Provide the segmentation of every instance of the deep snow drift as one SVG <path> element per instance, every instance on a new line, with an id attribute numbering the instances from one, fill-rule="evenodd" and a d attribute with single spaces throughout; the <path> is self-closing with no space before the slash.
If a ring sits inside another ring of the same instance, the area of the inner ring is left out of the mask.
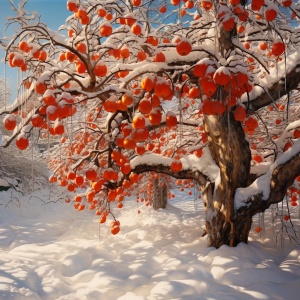
<path id="1" fill-rule="evenodd" d="M 21 208 L 16 207 L 16 199 L 11 199 L 10 191 L 0 193 L 0 239 L 0 300 L 13 299 L 97 300 L 108 299 L 131 300 L 188 299 L 227 300 L 282 299 L 286 300 L 298 298 L 300 290 L 300 247 L 291 245 L 287 238 L 281 243 L 280 235 L 275 235 L 279 227 L 272 227 L 269 215 L 265 215 L 265 229 L 261 235 L 253 233 L 249 245 L 241 244 L 235 248 L 224 246 L 217 250 L 206 246 L 206 238 L 202 236 L 203 213 L 200 202 L 196 202 L 184 193 L 176 192 L 176 198 L 170 201 L 166 209 L 155 212 L 151 207 L 146 207 L 131 200 L 125 200 L 123 210 L 115 209 L 117 219 L 121 221 L 121 232 L 113 237 L 109 231 L 110 220 L 100 227 L 94 213 L 86 212 L 77 212 L 68 204 L 57 202 L 53 195 L 49 198 L 49 192 L 44 189 L 43 194 L 37 191 L 28 203 L 28 197 L 21 198 Z M 9 199 L 13 201 L 5 206 Z M 295 223 L 295 230 L 300 223 Z M 293 214 L 298 214 L 298 208 Z M 257 226 L 257 219 L 253 226 Z"/>

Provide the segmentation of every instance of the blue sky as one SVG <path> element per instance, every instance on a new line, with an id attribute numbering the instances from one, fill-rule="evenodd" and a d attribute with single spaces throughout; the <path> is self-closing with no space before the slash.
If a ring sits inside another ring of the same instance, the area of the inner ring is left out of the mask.
<path id="1" fill-rule="evenodd" d="M 35 11 L 41 16 L 41 21 L 47 24 L 48 27 L 54 30 L 58 30 L 59 26 L 63 24 L 65 20 L 71 13 L 66 9 L 66 0 L 27 0 L 27 5 L 26 3 L 25 9 L 30 12 Z M 11 34 L 12 32 L 11 30 L 6 33 L 6 28 L 7 16 L 12 16 L 15 14 L 11 9 L 11 3 L 7 0 L 0 0 L 0 37 Z M 16 96 L 17 84 L 17 74 L 16 70 L 11 68 L 8 65 L 6 68 L 7 78 L 7 82 L 9 87 L 13 93 L 14 98 Z M 0 77 L 3 78 L 4 76 L 4 65 L 1 61 L 0 66 Z M 5 54 L 1 49 L 0 52 L 0 60 L 2 60 Z M 22 1 L 20 0 L 13 0 L 16 6 Z"/>

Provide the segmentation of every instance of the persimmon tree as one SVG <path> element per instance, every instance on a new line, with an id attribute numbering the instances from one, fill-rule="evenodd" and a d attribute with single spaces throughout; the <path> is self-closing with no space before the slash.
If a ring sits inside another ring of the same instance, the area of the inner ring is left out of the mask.
<path id="1" fill-rule="evenodd" d="M 25 149 L 37 140 L 32 136 L 57 140 L 59 145 L 50 148 L 49 166 L 53 173 L 49 180 L 75 193 L 74 207 L 80 211 L 88 207 L 100 216 L 100 223 L 105 222 L 107 215 L 128 196 L 139 190 L 142 184 L 154 180 L 157 173 L 177 179 L 177 184 L 196 185 L 201 189 L 206 215 L 206 229 L 208 245 L 218 247 L 224 244 L 234 246 L 241 242 L 247 242 L 253 216 L 289 196 L 294 207 L 299 197 L 300 166 L 299 75 L 299 28 L 300 6 L 296 1 L 280 0 L 178 1 L 127 0 L 121 1 L 67 0 L 66 5 L 71 14 L 57 32 L 40 22 L 39 16 L 25 12 L 25 1 L 14 8 L 16 15 L 8 19 L 9 24 L 18 24 L 18 29 L 14 35 L 0 42 L 6 52 L 5 63 L 23 73 L 19 96 L 14 103 L 1 110 L 1 114 L 6 114 L 4 125 L 13 133 L 4 141 L 7 147 L 15 140 L 18 148 Z M 119 233 L 120 225 L 116 219 L 111 225 L 113 234 Z M 16 121 L 16 114 L 21 114 L 21 121 Z"/>

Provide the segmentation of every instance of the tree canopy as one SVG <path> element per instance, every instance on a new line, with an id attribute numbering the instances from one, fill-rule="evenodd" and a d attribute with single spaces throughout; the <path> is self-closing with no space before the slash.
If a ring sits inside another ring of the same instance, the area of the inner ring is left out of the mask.
<path id="1" fill-rule="evenodd" d="M 137 191 L 140 198 L 150 198 L 153 185 L 151 181 L 159 172 L 167 181 L 169 176 L 177 179 L 177 184 L 185 186 L 199 185 L 207 213 L 206 222 L 209 244 L 218 247 L 223 244 L 235 245 L 247 241 L 253 215 L 284 199 L 287 192 L 292 206 L 296 206 L 299 195 L 300 170 L 299 69 L 299 28 L 300 6 L 297 1 L 241 0 L 218 1 L 176 0 L 167 1 L 145 0 L 119 1 L 69 0 L 65 3 L 71 14 L 57 32 L 40 22 L 39 16 L 25 11 L 26 0 L 13 7 L 16 15 L 8 19 L 9 24 L 18 24 L 19 30 L 12 36 L 0 40 L 1 46 L 6 52 L 5 61 L 10 67 L 17 68 L 22 72 L 22 81 L 16 101 L 0 110 L 5 115 L 4 126 L 13 133 L 5 139 L 5 147 L 14 141 L 21 150 L 41 140 L 53 140 L 58 144 L 49 149 L 49 166 L 53 173 L 49 180 L 75 193 L 74 205 L 77 210 L 95 209 L 103 222 L 116 204 L 121 208 L 123 199 Z M 112 225 L 114 235 L 120 229 L 116 219 Z M 143 182 L 147 186 L 141 192 Z"/>

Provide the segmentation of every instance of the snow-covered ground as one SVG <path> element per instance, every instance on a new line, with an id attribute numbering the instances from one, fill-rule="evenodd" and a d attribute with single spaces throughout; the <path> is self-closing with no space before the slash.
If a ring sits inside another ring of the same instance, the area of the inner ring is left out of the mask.
<path id="1" fill-rule="evenodd" d="M 176 198 L 170 202 L 165 210 L 153 211 L 151 207 L 146 207 L 131 200 L 126 201 L 122 210 L 116 209 L 116 217 L 121 221 L 121 231 L 116 237 L 109 233 L 110 220 L 100 227 L 96 217 L 88 212 L 75 212 L 71 205 L 60 202 L 54 203 L 56 197 L 47 197 L 48 191 L 44 189 L 43 194 L 37 191 L 28 203 L 28 198 L 21 199 L 21 207 L 17 206 L 17 200 L 11 197 L 10 191 L 0 193 L 0 204 L 12 200 L 9 204 L 0 206 L 0 300 L 12 299 L 94 300 L 114 299 L 125 300 L 193 299 L 198 300 L 252 300 L 256 299 L 285 300 L 293 300 L 298 298 L 300 293 L 300 247 L 293 246 L 286 240 L 281 244 L 279 235 L 275 246 L 277 228 L 271 227 L 270 218 L 266 216 L 264 221 L 265 229 L 261 235 L 252 232 L 250 244 L 241 244 L 235 248 L 224 246 L 219 249 L 207 248 L 205 237 L 201 237 L 203 230 L 203 217 L 200 204 L 184 193 L 176 192 Z"/>

